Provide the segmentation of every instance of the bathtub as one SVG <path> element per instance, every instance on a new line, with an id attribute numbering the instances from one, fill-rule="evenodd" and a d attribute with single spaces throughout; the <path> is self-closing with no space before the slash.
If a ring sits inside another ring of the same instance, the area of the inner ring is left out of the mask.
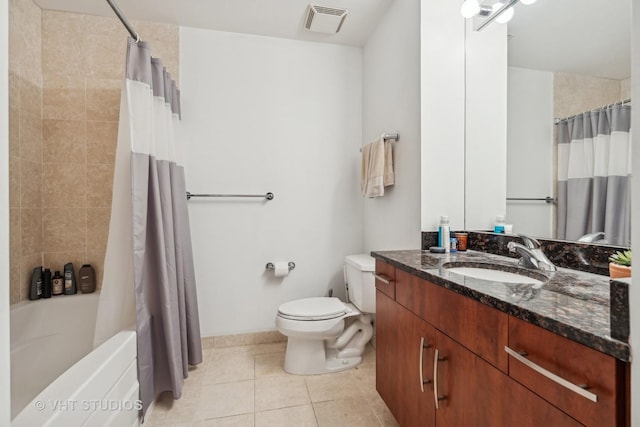
<path id="1" fill-rule="evenodd" d="M 96 425 L 131 426 L 138 425 L 138 387 L 136 361 L 136 337 L 134 331 L 122 331 L 93 350 L 93 341 L 99 293 L 54 297 L 46 300 L 26 301 L 11 306 L 11 406 L 12 426 L 66 426 Z"/>

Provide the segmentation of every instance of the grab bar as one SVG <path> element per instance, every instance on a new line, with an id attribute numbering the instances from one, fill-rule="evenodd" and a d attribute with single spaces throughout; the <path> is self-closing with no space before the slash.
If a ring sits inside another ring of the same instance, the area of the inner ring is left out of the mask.
<path id="1" fill-rule="evenodd" d="M 274 197 L 273 193 L 269 192 L 263 195 L 253 195 L 231 194 L 193 194 L 187 191 L 186 196 L 188 201 L 193 197 L 215 197 L 234 198 L 238 197 L 243 198 L 264 198 L 271 201 Z"/>
<path id="2" fill-rule="evenodd" d="M 509 201 L 544 201 L 549 204 L 553 203 L 553 204 L 557 203 L 557 199 L 554 198 L 550 196 L 547 196 L 543 198 L 511 198 L 507 197 L 506 200 Z"/>

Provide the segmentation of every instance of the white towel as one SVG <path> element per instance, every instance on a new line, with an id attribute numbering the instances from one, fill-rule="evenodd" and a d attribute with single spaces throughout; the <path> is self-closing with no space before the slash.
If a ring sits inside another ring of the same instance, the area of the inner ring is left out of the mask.
<path id="1" fill-rule="evenodd" d="M 361 192 L 363 196 L 372 198 L 384 195 L 384 186 L 394 185 L 394 178 L 392 152 L 391 142 L 386 142 L 382 136 L 379 139 L 368 144 L 363 147 L 362 154 Z"/>

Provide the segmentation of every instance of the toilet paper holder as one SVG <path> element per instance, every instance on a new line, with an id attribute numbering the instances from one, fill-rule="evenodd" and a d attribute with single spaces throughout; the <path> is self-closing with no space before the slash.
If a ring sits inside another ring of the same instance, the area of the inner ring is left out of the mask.
<path id="1" fill-rule="evenodd" d="M 268 262 L 265 267 L 267 271 L 274 271 L 275 269 L 275 267 L 273 263 L 272 262 Z M 289 271 L 295 269 L 295 263 L 293 262 L 289 262 L 288 265 Z"/>

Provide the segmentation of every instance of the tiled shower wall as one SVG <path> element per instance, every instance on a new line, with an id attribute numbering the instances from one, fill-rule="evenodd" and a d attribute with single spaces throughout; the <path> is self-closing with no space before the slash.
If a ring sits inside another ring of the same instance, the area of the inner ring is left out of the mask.
<path id="1" fill-rule="evenodd" d="M 100 288 L 108 234 L 121 87 L 124 76 L 127 33 L 118 19 L 38 9 L 30 0 L 13 0 L 9 11 L 26 8 L 32 12 L 25 18 L 39 29 L 37 36 L 26 40 L 28 51 L 35 51 L 41 72 L 31 70 L 38 89 L 37 124 L 33 125 L 34 130 L 24 134 L 19 128 L 20 156 L 11 155 L 10 164 L 12 181 L 11 264 L 11 303 L 28 298 L 28 286 L 32 268 L 39 265 L 60 271 L 65 263 L 72 262 L 77 271 L 83 263 L 91 263 L 96 270 Z M 179 64 L 179 31 L 177 26 L 131 21 L 144 40 L 150 43 L 153 55 L 161 58 L 176 80 Z M 17 108 L 22 123 L 23 97 L 10 95 L 10 117 Z M 23 31 L 23 24 L 10 16 L 10 34 L 16 37 Z M 23 56 L 23 49 L 10 49 L 10 58 Z"/>

